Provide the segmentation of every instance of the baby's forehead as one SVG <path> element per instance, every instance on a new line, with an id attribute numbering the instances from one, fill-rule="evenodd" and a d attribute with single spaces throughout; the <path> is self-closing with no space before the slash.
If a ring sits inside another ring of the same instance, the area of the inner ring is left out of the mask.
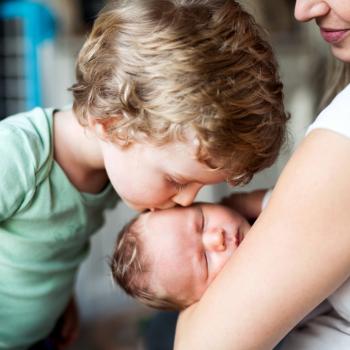
<path id="1" fill-rule="evenodd" d="M 149 218 L 152 222 L 160 220 L 165 221 L 173 219 L 176 217 L 177 221 L 181 221 L 181 217 L 185 218 L 185 214 L 189 214 L 189 213 L 194 211 L 200 209 L 203 203 L 195 203 L 186 207 L 176 206 L 172 208 L 154 211 L 148 211 L 140 214 L 137 220 L 139 225 L 143 227 L 143 230 L 147 230 L 149 223 Z"/>
<path id="2" fill-rule="evenodd" d="M 146 239 L 151 236 L 156 237 L 162 236 L 162 240 L 164 235 L 169 236 L 169 240 L 172 235 L 171 233 L 178 232 L 178 230 L 183 230 L 183 227 L 190 225 L 195 221 L 195 217 L 199 215 L 194 213 L 199 209 L 199 205 L 195 204 L 188 207 L 175 207 L 161 210 L 144 212 L 139 215 L 135 221 L 135 228 L 142 239 Z M 168 235 L 165 233 L 168 232 Z"/>
<path id="3" fill-rule="evenodd" d="M 147 216 L 149 212 L 143 212 L 136 217 L 134 222 L 133 224 L 134 228 L 140 235 L 144 234 L 147 228 Z"/>

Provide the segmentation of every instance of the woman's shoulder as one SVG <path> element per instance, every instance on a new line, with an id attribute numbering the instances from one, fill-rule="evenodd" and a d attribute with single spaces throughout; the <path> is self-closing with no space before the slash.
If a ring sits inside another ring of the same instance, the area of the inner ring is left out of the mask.
<path id="1" fill-rule="evenodd" d="M 327 129 L 338 133 L 342 135 L 350 138 L 350 83 L 345 89 L 341 91 L 325 109 L 321 112 L 313 123 L 309 127 L 306 134 L 309 134 L 312 130 L 319 129 Z"/>
<path id="2" fill-rule="evenodd" d="M 321 113 L 325 112 L 328 110 L 334 110 L 339 111 L 345 109 L 348 111 L 350 110 L 350 84 L 348 84 L 342 91 L 338 93 L 327 107 Z"/>

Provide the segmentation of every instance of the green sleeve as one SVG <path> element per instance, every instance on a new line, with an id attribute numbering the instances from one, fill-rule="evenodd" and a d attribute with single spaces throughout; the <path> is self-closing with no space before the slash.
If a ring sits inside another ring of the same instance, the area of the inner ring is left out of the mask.
<path id="1" fill-rule="evenodd" d="M 2 122 L 0 125 L 0 148 L 1 160 L 0 183 L 1 188 L 0 193 L 0 222 L 4 221 L 13 215 L 20 207 L 25 206 L 28 199 L 33 193 L 35 185 L 35 167 L 33 159 L 33 151 L 29 144 L 28 138 L 24 137 L 23 133 L 19 131 L 13 126 Z"/>

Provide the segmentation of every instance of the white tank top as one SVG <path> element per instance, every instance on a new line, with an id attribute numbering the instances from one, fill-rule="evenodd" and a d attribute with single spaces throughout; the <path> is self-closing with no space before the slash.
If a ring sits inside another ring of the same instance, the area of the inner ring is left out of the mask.
<path id="1" fill-rule="evenodd" d="M 306 134 L 317 128 L 329 129 L 350 138 L 350 84 L 336 96 L 330 104 L 330 105 L 323 110 L 316 119 L 309 127 Z"/>

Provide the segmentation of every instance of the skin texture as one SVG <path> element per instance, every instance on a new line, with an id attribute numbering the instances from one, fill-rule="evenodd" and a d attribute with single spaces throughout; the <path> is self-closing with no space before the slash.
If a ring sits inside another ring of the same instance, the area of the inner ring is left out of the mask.
<path id="1" fill-rule="evenodd" d="M 235 252 L 250 227 L 248 223 L 241 215 L 229 208 L 223 206 L 206 203 L 185 207 L 178 207 L 166 210 L 151 212 L 142 215 L 139 220 L 141 227 L 141 238 L 143 242 L 143 252 L 150 260 L 152 274 L 149 282 L 153 289 L 160 294 L 164 292 L 168 296 L 182 300 L 187 306 L 198 300 L 223 267 L 228 260 Z"/>
<path id="2" fill-rule="evenodd" d="M 247 350 L 270 350 L 309 312 L 341 285 L 350 276 L 350 236 L 349 231 L 350 219 L 348 210 L 350 198 L 350 139 L 328 130 L 314 130 L 304 140 L 288 163 L 280 177 L 267 207 L 253 226 L 249 235 L 242 244 L 204 294 L 200 302 L 185 310 L 181 315 L 178 324 L 175 345 L 176 350 L 194 349 Z M 294 14 L 299 21 L 315 20 L 317 25 L 325 28 L 344 29 L 349 28 L 350 18 L 350 2 L 341 0 L 327 1 L 297 0 Z M 348 33 L 338 42 L 330 44 L 333 55 L 346 62 L 350 61 L 350 41 Z"/>

